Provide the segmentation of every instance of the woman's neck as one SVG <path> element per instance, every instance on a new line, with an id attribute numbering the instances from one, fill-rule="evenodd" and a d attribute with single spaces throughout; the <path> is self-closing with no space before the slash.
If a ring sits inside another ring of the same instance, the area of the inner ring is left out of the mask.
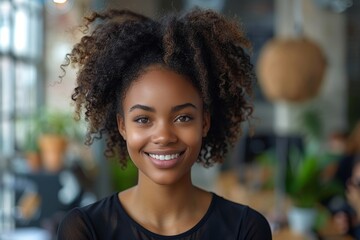
<path id="1" fill-rule="evenodd" d="M 138 185 L 124 192 L 119 195 L 121 202 L 126 210 L 132 218 L 144 227 L 151 231 L 164 235 L 174 235 L 186 231 L 195 225 L 205 214 L 211 202 L 211 194 L 199 189 L 192 185 L 191 178 L 184 179 L 173 185 L 160 185 L 150 181 L 145 177 L 140 176 L 139 179 Z"/>
<path id="2" fill-rule="evenodd" d="M 190 176 L 184 176 L 184 178 L 174 184 L 168 185 L 162 185 L 155 183 L 145 176 L 140 174 L 138 184 L 134 189 L 132 195 L 132 200 L 135 204 L 135 201 L 139 207 L 144 207 L 149 214 L 159 214 L 161 219 L 165 215 L 169 215 L 171 214 L 175 216 L 182 213 L 186 207 L 193 206 L 197 197 L 197 188 L 192 185 L 191 178 Z"/>

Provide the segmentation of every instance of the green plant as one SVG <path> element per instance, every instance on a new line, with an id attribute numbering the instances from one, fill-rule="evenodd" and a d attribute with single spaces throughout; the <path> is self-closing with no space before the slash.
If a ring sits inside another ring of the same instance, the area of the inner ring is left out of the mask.
<path id="1" fill-rule="evenodd" d="M 38 121 L 38 117 L 37 114 L 34 114 L 34 115 L 27 119 L 26 122 L 26 129 L 25 138 L 23 142 L 22 149 L 24 152 L 28 153 L 32 152 L 33 153 L 39 152 L 38 140 L 40 132 L 40 125 Z"/>
<path id="2" fill-rule="evenodd" d="M 138 171 L 137 167 L 134 164 L 130 159 L 127 160 L 127 164 L 126 168 L 122 168 L 119 163 L 116 157 L 109 159 L 110 173 L 112 183 L 112 187 L 117 191 L 122 191 L 136 185 L 137 181 Z"/>
<path id="3" fill-rule="evenodd" d="M 275 187 L 275 180 L 274 176 L 276 171 L 275 167 L 277 163 L 276 158 L 276 154 L 275 149 L 271 148 L 255 157 L 256 162 L 262 170 L 263 171 L 263 175 L 262 182 L 260 183 L 262 188 L 265 189 L 274 189 Z"/>
<path id="4" fill-rule="evenodd" d="M 341 185 L 333 179 L 326 178 L 324 174 L 327 166 L 336 159 L 329 154 L 320 152 L 317 145 L 309 142 L 302 154 L 298 149 L 290 149 L 289 158 L 286 174 L 286 183 L 285 181 L 286 192 L 293 202 L 294 206 L 306 208 L 314 207 L 326 199 L 336 194 L 341 194 L 342 190 Z"/>
<path id="5" fill-rule="evenodd" d="M 66 136 L 72 136 L 74 132 L 75 129 L 74 122 L 75 121 L 69 113 L 60 111 L 56 111 L 44 110 L 45 111 L 41 111 L 38 117 L 38 123 L 39 131 L 44 134 L 50 134 Z"/>
<path id="6" fill-rule="evenodd" d="M 38 140 L 41 135 L 58 135 L 66 138 L 80 141 L 84 135 L 83 125 L 75 120 L 70 112 L 63 111 L 59 110 L 55 110 L 41 109 L 28 119 L 27 127 L 27 132 L 24 140 L 23 149 L 26 152 L 37 152 L 39 149 Z"/>
<path id="7" fill-rule="evenodd" d="M 302 113 L 301 119 L 301 123 L 304 127 L 305 132 L 308 138 L 312 140 L 319 141 L 322 139 L 324 132 L 323 126 L 323 122 L 321 117 L 320 110 L 314 107 L 310 108 L 309 108 Z"/>
<path id="8" fill-rule="evenodd" d="M 25 138 L 24 146 L 23 148 L 25 152 L 37 152 L 39 151 L 39 147 L 37 142 L 38 138 L 38 133 L 33 130 L 29 130 L 26 135 Z"/>

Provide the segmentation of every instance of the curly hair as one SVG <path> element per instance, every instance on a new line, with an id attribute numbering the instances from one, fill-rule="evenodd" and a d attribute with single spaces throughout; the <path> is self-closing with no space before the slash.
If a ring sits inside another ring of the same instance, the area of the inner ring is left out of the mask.
<path id="1" fill-rule="evenodd" d="M 88 125 L 85 144 L 90 145 L 95 139 L 104 137 L 106 141 L 105 157 L 119 157 L 120 164 L 125 168 L 128 155 L 125 141 L 118 132 L 116 117 L 118 113 L 122 114 L 122 102 L 126 92 L 133 80 L 137 79 L 150 65 L 160 64 L 178 73 L 188 77 L 199 92 L 203 100 L 205 109 L 210 112 L 211 126 L 207 136 L 203 140 L 202 148 L 197 161 L 206 166 L 210 166 L 216 162 L 222 162 L 224 156 L 235 142 L 241 132 L 241 123 L 248 120 L 251 116 L 253 111 L 252 98 L 252 87 L 255 77 L 249 54 L 251 50 L 251 45 L 238 21 L 230 19 L 212 10 L 194 9 L 184 14 L 170 14 L 160 19 L 155 20 L 128 10 L 119 10 L 111 9 L 101 13 L 96 12 L 85 18 L 83 36 L 66 57 L 66 62 L 61 65 L 62 69 L 70 64 L 78 69 L 77 76 L 77 84 L 72 95 L 72 99 L 75 103 L 75 112 L 78 119 L 83 116 Z"/>

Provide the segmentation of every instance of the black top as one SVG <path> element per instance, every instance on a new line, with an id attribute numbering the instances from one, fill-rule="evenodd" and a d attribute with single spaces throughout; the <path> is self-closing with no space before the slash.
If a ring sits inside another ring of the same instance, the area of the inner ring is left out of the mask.
<path id="1" fill-rule="evenodd" d="M 261 214 L 249 207 L 229 201 L 213 193 L 212 201 L 208 210 L 204 216 L 194 227 L 187 231 L 177 235 L 169 236 L 163 236 L 152 232 L 146 229 L 136 222 L 127 214 L 118 198 L 118 194 L 114 194 L 95 203 L 81 208 L 75 208 L 68 213 L 62 221 L 58 230 L 58 240 L 102 240 L 106 239 L 147 240 L 183 240 L 204 239 L 209 240 L 213 239 L 230 240 L 242 239 L 253 240 L 272 240 L 271 231 L 268 222 Z"/>

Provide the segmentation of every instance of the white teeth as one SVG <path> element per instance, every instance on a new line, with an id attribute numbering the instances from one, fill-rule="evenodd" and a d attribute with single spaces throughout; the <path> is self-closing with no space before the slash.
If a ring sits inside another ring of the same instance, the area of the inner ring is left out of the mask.
<path id="1" fill-rule="evenodd" d="M 180 154 L 163 155 L 151 154 L 149 154 L 149 156 L 158 160 L 165 161 L 175 159 L 175 158 L 179 157 Z"/>

